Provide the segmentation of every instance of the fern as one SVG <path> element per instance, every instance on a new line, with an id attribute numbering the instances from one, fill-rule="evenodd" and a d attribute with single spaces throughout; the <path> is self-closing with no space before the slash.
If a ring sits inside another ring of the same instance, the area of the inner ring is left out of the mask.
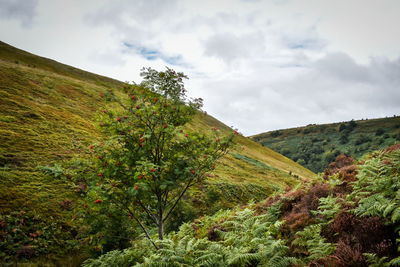
<path id="1" fill-rule="evenodd" d="M 377 254 L 369 253 L 363 253 L 363 254 L 366 258 L 367 263 L 369 263 L 369 267 L 387 267 L 392 265 L 388 262 L 387 261 L 387 257 L 378 258 L 376 255 Z"/>
<path id="2" fill-rule="evenodd" d="M 354 192 L 352 194 L 352 198 L 358 200 L 358 206 L 353 210 L 357 215 L 364 216 L 376 216 L 388 218 L 394 223 L 396 224 L 400 223 L 400 181 L 399 177 L 400 169 L 400 151 L 396 151 L 388 154 L 382 154 L 367 161 L 365 163 L 360 170 L 357 181 L 353 183 Z M 391 164 L 385 164 L 385 162 L 391 162 Z"/>
<path id="3" fill-rule="evenodd" d="M 305 227 L 303 231 L 300 231 L 296 233 L 297 238 L 291 243 L 305 249 L 309 252 L 309 256 L 307 258 L 308 261 L 311 261 L 315 259 L 323 258 L 327 256 L 332 254 L 335 250 L 335 246 L 331 243 L 327 243 L 325 239 L 321 235 L 322 224 L 316 224 Z"/>
<path id="4" fill-rule="evenodd" d="M 324 218 L 324 222 L 327 224 L 332 222 L 334 217 L 341 209 L 341 204 L 337 203 L 337 199 L 331 195 L 327 196 L 329 197 L 319 199 L 319 203 L 318 210 L 316 211 L 311 211 L 314 215 L 318 215 Z"/>
<path id="5" fill-rule="evenodd" d="M 389 262 L 390 266 L 400 266 L 400 257 L 397 257 L 393 259 Z"/>

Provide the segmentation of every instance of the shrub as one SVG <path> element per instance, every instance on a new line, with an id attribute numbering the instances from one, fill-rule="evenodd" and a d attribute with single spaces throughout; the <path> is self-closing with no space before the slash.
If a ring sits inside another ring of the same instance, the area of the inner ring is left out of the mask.
<path id="1" fill-rule="evenodd" d="M 382 136 L 380 135 L 384 134 L 385 131 L 381 128 L 378 128 L 375 133 L 376 136 Z"/>
<path id="2" fill-rule="evenodd" d="M 364 143 L 372 141 L 373 140 L 369 137 L 363 134 L 362 135 L 361 133 L 355 141 L 355 145 L 360 145 Z"/>
<path id="3" fill-rule="evenodd" d="M 282 132 L 278 130 L 274 131 L 273 130 L 270 134 L 271 137 L 275 138 L 283 134 L 282 133 Z"/>
<path id="4" fill-rule="evenodd" d="M 31 213 L 19 212 L 12 212 L 11 214 L 5 215 L 0 215 L 0 261 L 5 262 L 14 261 L 18 258 L 30 258 L 38 256 L 62 251 L 65 253 L 76 250 L 80 247 L 80 243 L 76 234 L 78 230 L 64 223 L 55 222 L 53 218 L 48 218 L 52 221 L 47 220 Z"/>

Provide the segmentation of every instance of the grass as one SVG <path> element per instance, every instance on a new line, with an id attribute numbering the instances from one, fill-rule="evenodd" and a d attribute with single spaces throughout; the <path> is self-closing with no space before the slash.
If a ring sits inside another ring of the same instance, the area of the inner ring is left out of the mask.
<path id="1" fill-rule="evenodd" d="M 12 47 L 0 42 L 0 167 L 0 215 L 10 214 L 16 211 L 24 211 L 40 215 L 50 223 L 69 224 L 81 227 L 72 218 L 81 202 L 73 187 L 65 179 L 47 175 L 38 169 L 38 166 L 63 166 L 72 159 L 89 157 L 89 144 L 102 142 L 104 138 L 97 127 L 96 118 L 102 106 L 102 100 L 99 94 L 108 90 L 112 90 L 121 97 L 122 82 L 80 70 Z M 203 200 L 199 205 L 199 212 L 210 214 L 220 208 L 232 207 L 239 203 L 246 203 L 251 199 L 260 199 L 277 191 L 305 180 L 313 179 L 315 174 L 289 159 L 243 136 L 238 136 L 236 145 L 228 156 L 224 158 L 207 180 L 203 188 L 197 187 L 193 188 L 187 201 L 191 203 L 198 198 Z M 199 113 L 188 127 L 194 131 L 209 131 L 213 126 L 226 133 L 233 130 L 212 117 Z M 70 198 L 74 203 L 72 211 L 67 211 L 61 208 L 59 203 Z M 258 168 L 257 164 L 269 166 L 271 168 Z"/>

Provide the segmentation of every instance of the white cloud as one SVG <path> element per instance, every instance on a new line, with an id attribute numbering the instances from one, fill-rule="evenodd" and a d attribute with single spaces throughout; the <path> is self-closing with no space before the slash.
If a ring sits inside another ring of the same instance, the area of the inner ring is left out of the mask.
<path id="1" fill-rule="evenodd" d="M 126 81 L 140 81 L 139 72 L 144 65 L 162 70 L 165 65 L 186 73 L 190 79 L 186 84 L 191 96 L 204 98 L 206 111 L 227 124 L 237 127 L 245 134 L 254 134 L 268 130 L 298 126 L 313 123 L 324 123 L 369 117 L 389 116 L 400 113 L 400 80 L 400 37 L 397 33 L 399 24 L 400 3 L 396 0 L 362 0 L 346 1 L 310 0 L 306 2 L 298 0 L 275 0 L 255 1 L 225 0 L 217 1 L 151 0 L 125 1 L 89 0 L 85 1 L 41 0 L 29 10 L 22 3 L 37 3 L 33 0 L 21 1 L 0 0 L 0 4 L 12 3 L 16 11 L 5 13 L 0 10 L 0 31 L 5 41 L 22 49 L 100 74 Z M 32 26 L 28 27 L 21 26 L 21 22 Z"/>

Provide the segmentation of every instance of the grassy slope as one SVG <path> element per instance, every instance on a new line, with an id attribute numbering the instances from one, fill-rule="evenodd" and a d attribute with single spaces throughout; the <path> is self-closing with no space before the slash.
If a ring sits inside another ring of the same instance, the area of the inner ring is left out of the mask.
<path id="1" fill-rule="evenodd" d="M 396 140 L 400 140 L 400 117 L 387 118 L 363 120 L 355 121 L 357 126 L 351 131 L 340 129 L 342 124 L 348 126 L 350 122 L 338 123 L 319 125 L 314 125 L 268 132 L 252 136 L 252 139 L 296 161 L 300 159 L 304 160 L 304 166 L 316 172 L 320 172 L 340 153 L 344 153 L 349 154 L 356 158 L 359 158 L 366 153 L 374 150 L 381 149 L 389 145 L 393 144 Z M 348 141 L 344 143 L 341 139 L 343 135 L 347 135 Z M 365 136 L 363 143 L 360 137 L 360 136 Z"/>
<path id="2" fill-rule="evenodd" d="M 95 124 L 96 113 L 102 105 L 100 93 L 111 88 L 117 92 L 123 86 L 121 82 L 87 72 L 44 58 L 39 57 L 0 42 L 0 214 L 7 214 L 13 211 L 29 210 L 40 215 L 72 224 L 71 213 L 60 208 L 59 202 L 68 198 L 74 199 L 74 189 L 61 180 L 50 179 L 37 169 L 38 165 L 50 165 L 77 157 L 86 157 L 89 153 L 88 145 L 97 142 L 103 138 Z M 234 188 L 235 198 L 227 199 L 222 206 L 233 205 L 257 196 L 262 197 L 288 185 L 297 184 L 300 180 L 313 179 L 313 173 L 283 156 L 244 137 L 238 136 L 238 143 L 230 155 L 223 159 L 222 163 L 210 177 L 208 184 L 216 190 Z M 231 131 L 228 127 L 210 116 L 198 115 L 189 128 L 201 131 L 216 127 L 225 132 Z M 196 189 L 191 193 L 196 194 L 200 191 Z M 290 171 L 298 177 L 288 175 Z"/>
<path id="3" fill-rule="evenodd" d="M 0 42 L 0 65 L 1 69 L 0 78 L 0 101 L 2 107 L 0 117 L 0 162 L 3 169 L 2 175 L 13 176 L 9 180 L 15 187 L 15 192 L 3 193 L 0 201 L 1 207 L 9 206 L 10 194 L 26 194 L 19 192 L 18 186 L 24 186 L 30 180 L 29 175 L 41 175 L 34 170 L 37 165 L 47 165 L 57 161 L 87 154 L 89 144 L 99 140 L 101 136 L 94 123 L 96 112 L 101 106 L 101 99 L 98 95 L 107 88 L 119 89 L 123 83 L 73 68 L 11 47 Z M 254 183 L 263 187 L 271 187 L 272 184 L 281 188 L 289 184 L 297 183 L 295 178 L 288 175 L 289 171 L 299 176 L 302 180 L 313 177 L 313 173 L 286 158 L 243 137 L 239 137 L 237 146 L 233 152 L 264 163 L 272 168 L 258 168 L 248 161 L 230 156 L 223 160 L 223 164 L 216 169 L 215 176 L 210 180 L 223 181 L 239 184 L 248 183 Z M 210 116 L 199 115 L 192 124 L 193 130 L 207 130 L 214 127 L 226 132 L 231 131 L 228 127 Z"/>

